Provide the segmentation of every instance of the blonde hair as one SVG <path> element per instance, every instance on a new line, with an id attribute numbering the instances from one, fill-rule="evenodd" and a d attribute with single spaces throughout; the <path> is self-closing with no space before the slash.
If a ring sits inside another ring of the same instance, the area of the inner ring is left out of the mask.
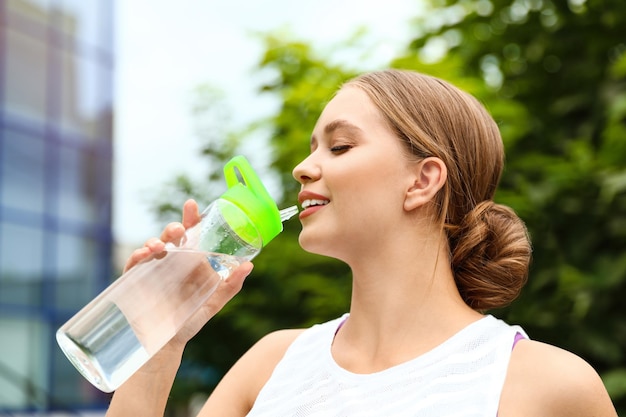
<path id="1" fill-rule="evenodd" d="M 484 107 L 471 95 L 438 78 L 411 71 L 391 69 L 364 74 L 346 83 L 363 90 L 378 108 L 396 135 L 405 145 L 408 152 L 416 158 L 439 157 L 445 164 L 448 171 L 447 181 L 435 200 L 437 218 L 446 232 L 451 255 L 451 264 L 459 292 L 468 305 L 477 310 L 486 310 L 506 306 L 518 296 L 527 279 L 531 255 L 531 246 L 525 225 L 511 208 L 492 202 L 502 172 L 504 163 L 504 148 L 498 127 Z"/>

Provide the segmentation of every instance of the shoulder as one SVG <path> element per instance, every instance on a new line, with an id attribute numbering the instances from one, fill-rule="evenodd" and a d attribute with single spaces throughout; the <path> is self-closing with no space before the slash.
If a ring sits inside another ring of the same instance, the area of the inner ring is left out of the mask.
<path id="1" fill-rule="evenodd" d="M 256 360 L 262 360 L 268 364 L 272 371 L 279 361 L 283 358 L 286 353 L 288 348 L 300 337 L 299 342 L 306 344 L 313 340 L 318 340 L 331 338 L 348 315 L 344 316 L 303 329 L 293 329 L 281 330 L 270 333 L 258 341 L 241 359 L 255 363 Z"/>
<path id="2" fill-rule="evenodd" d="M 200 412 L 199 416 L 211 415 L 232 416 L 245 416 L 251 408 L 260 390 L 270 377 L 276 366 L 292 343 L 305 329 L 290 329 L 272 332 L 262 338 L 245 353 L 227 373 L 217 386 Z"/>
<path id="3" fill-rule="evenodd" d="M 269 333 L 258 341 L 245 355 L 256 356 L 264 357 L 266 361 L 275 362 L 274 365 L 283 357 L 286 351 L 296 338 L 303 333 L 307 329 L 287 329 L 285 330 L 280 330 Z"/>
<path id="4" fill-rule="evenodd" d="M 617 416 L 603 383 L 596 371 L 584 360 L 571 352 L 540 342 L 522 339 L 513 349 L 500 404 L 500 417 L 510 417 L 521 415 L 566 416 L 570 417 L 581 416 Z"/>
<path id="5" fill-rule="evenodd" d="M 250 375 L 254 375 L 253 381 L 255 383 L 252 388 L 254 399 L 256 395 L 267 381 L 278 363 L 283 357 L 289 347 L 299 335 L 303 333 L 306 329 L 286 329 L 272 332 L 263 337 L 244 354 L 235 365 L 233 369 L 239 369 L 245 373 Z"/>

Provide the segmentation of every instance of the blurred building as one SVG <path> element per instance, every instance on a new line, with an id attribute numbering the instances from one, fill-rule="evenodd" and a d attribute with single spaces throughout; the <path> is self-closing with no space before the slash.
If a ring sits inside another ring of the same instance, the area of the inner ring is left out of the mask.
<path id="1" fill-rule="evenodd" d="M 60 351 L 55 340 L 55 330 L 106 285 L 112 277 L 111 259 L 112 247 L 111 211 L 112 183 L 113 32 L 113 2 L 109 0 L 0 0 L 0 416 L 16 412 L 46 412 L 103 409 L 109 399 L 82 378 Z"/>

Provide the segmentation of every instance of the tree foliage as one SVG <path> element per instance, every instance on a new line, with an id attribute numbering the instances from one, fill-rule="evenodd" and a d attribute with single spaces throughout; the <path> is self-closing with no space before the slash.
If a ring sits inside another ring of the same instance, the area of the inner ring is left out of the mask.
<path id="1" fill-rule="evenodd" d="M 472 92 L 483 100 L 501 126 L 507 152 L 507 167 L 496 199 L 513 207 L 527 223 L 534 246 L 534 256 L 529 283 L 519 300 L 499 314 L 509 321 L 522 324 L 533 337 L 568 349 L 589 360 L 604 377 L 614 401 L 623 411 L 626 406 L 625 371 L 626 313 L 620 301 L 626 294 L 626 86 L 626 3 L 615 1 L 581 1 L 555 2 L 535 0 L 481 1 L 439 1 L 418 25 L 423 33 L 410 44 L 408 53 L 393 64 L 439 73 L 441 67 L 456 68 L 456 73 L 443 75 L 454 81 L 483 79 L 486 89 L 476 88 Z M 447 52 L 435 65 L 423 65 L 430 58 L 423 52 L 434 44 Z"/>
<path id="2" fill-rule="evenodd" d="M 496 200 L 514 208 L 527 224 L 535 248 L 529 281 L 520 298 L 509 307 L 492 313 L 510 322 L 521 324 L 533 338 L 566 348 L 585 358 L 600 372 L 619 411 L 626 412 L 626 311 L 620 302 L 626 295 L 626 42 L 626 4 L 620 0 L 464 0 L 434 0 L 429 10 L 414 21 L 415 36 L 407 41 L 407 51 L 388 65 L 429 73 L 449 81 L 478 97 L 493 115 L 501 129 L 507 153 L 507 164 Z M 186 357 L 191 366 L 183 366 L 174 396 L 181 399 L 194 390 L 209 390 L 223 372 L 257 339 L 272 329 L 308 325 L 340 315 L 349 308 L 350 276 L 346 267 L 335 261 L 304 253 L 297 244 L 298 222 L 287 222 L 285 231 L 257 258 L 255 270 L 242 291 L 190 344 Z M 266 52 L 258 67 L 273 73 L 273 78 L 259 89 L 279 99 L 282 107 L 263 124 L 271 131 L 272 167 L 280 176 L 285 198 L 281 204 L 293 204 L 299 186 L 291 176 L 291 170 L 307 153 L 311 128 L 324 105 L 342 82 L 356 74 L 357 62 L 351 69 L 318 57 L 307 42 L 283 41 L 270 35 L 265 38 Z"/>

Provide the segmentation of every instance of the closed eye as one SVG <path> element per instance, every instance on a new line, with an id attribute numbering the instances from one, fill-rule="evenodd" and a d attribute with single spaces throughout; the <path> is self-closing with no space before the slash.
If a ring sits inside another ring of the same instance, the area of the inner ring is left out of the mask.
<path id="1" fill-rule="evenodd" d="M 337 145 L 339 146 L 334 146 L 330 148 L 330 150 L 332 153 L 339 154 L 345 152 L 353 147 L 350 145 Z"/>

